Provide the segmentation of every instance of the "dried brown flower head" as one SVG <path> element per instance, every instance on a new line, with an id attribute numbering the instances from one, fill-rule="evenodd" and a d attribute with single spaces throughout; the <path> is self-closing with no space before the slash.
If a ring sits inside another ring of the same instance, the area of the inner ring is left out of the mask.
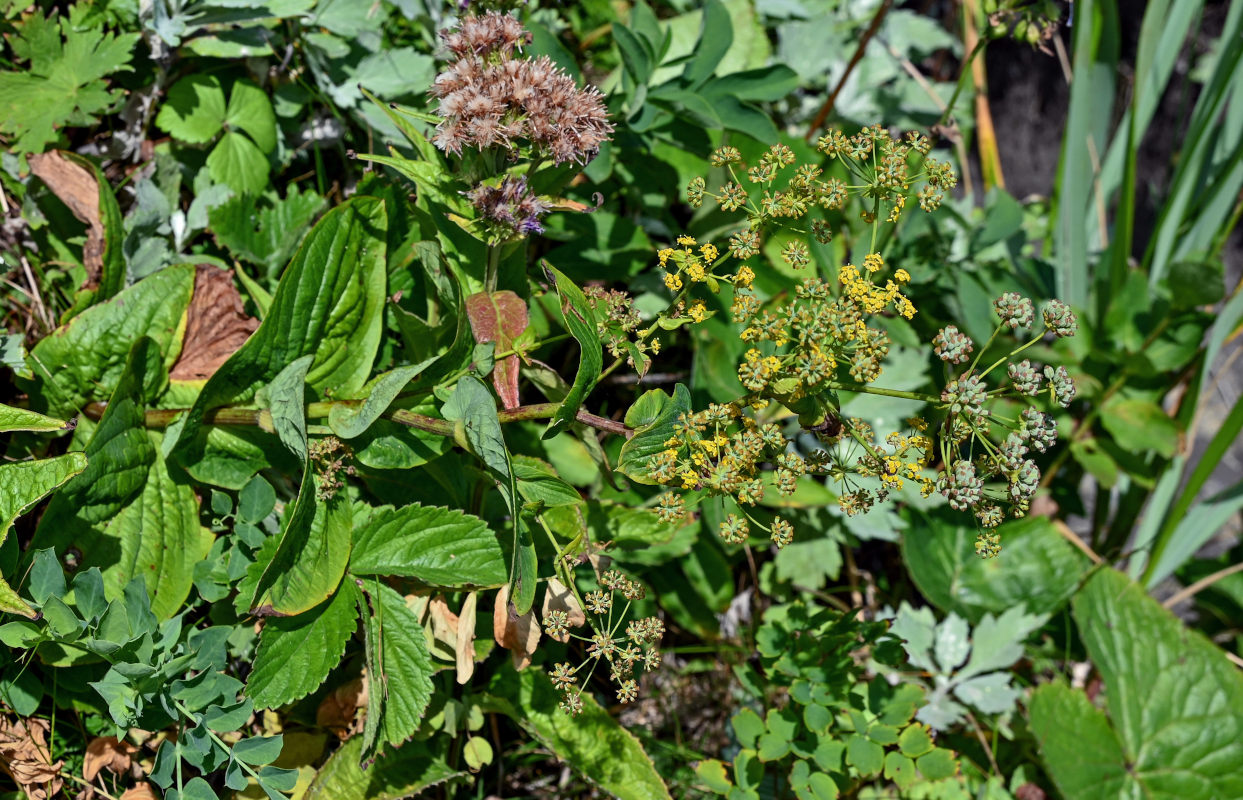
<path id="1" fill-rule="evenodd" d="M 535 60 L 513 57 L 531 37 L 516 19 L 496 11 L 480 17 L 463 17 L 458 30 L 441 32 L 443 41 L 456 58 L 437 77 L 429 93 L 439 100 L 439 113 L 443 117 L 433 141 L 440 149 L 460 155 L 464 147 L 517 149 L 524 141 L 557 163 L 590 161 L 613 131 L 600 93 L 592 87 L 579 89 L 572 78 L 545 56 Z"/>

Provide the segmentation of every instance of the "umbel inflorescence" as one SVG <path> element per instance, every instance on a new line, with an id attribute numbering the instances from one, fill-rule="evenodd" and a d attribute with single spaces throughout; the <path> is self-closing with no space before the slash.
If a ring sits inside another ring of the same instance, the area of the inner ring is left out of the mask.
<path id="1" fill-rule="evenodd" d="M 1037 316 L 1032 301 L 1015 293 L 1004 293 L 993 305 L 999 323 L 982 348 L 952 325 L 940 330 L 931 343 L 934 354 L 951 369 L 940 396 L 889 390 L 878 384 L 891 345 L 886 318 L 912 319 L 917 313 L 906 270 L 889 268 L 876 248 L 878 227 L 899 221 L 912 195 L 924 211 L 934 211 L 957 181 L 952 167 L 929 156 L 929 140 L 914 132 L 899 140 L 875 125 L 850 138 L 835 130 L 819 139 L 818 152 L 844 165 L 849 180 L 824 175 L 824 164 L 798 164 L 790 147 L 774 145 L 753 165 L 745 165 L 737 148 L 721 147 L 710 160 L 729 177 L 713 192 L 704 178 L 694 178 L 687 191 L 692 207 L 713 200 L 722 211 L 743 213 L 745 221 L 723 250 L 685 235 L 657 254 L 677 317 L 689 325 L 710 317 L 704 297 L 720 293 L 747 346 L 736 372 L 745 393 L 734 402 L 683 415 L 665 447 L 648 462 L 651 479 L 672 489 L 661 497 L 658 512 L 668 520 L 682 516 L 689 505 L 715 496 L 726 502 L 719 534 L 729 542 L 744 543 L 757 527 L 780 548 L 793 539 L 792 525 L 780 517 L 765 526 L 750 512 L 770 492 L 790 496 L 803 475 L 828 476 L 845 514 L 864 513 L 912 481 L 925 497 L 939 491 L 953 508 L 974 513 L 982 528 L 976 551 L 990 557 L 1000 550 L 994 528 L 1006 518 L 1026 515 L 1041 476 L 1030 452 L 1045 452 L 1056 440 L 1056 422 L 1031 403 L 1042 393 L 1064 408 L 1074 398 L 1074 385 L 1064 367 L 1043 367 L 1015 357 L 1044 338 L 1074 335 L 1077 321 L 1068 307 L 1054 299 Z M 852 196 L 863 206 L 859 216 L 872 227 L 871 250 L 860 263 L 841 265 L 832 281 L 810 275 L 787 293 L 762 301 L 753 286 L 759 266 L 750 265 L 774 233 L 784 233 L 779 256 L 793 271 L 810 266 L 812 241 L 828 244 L 833 234 L 823 212 L 843 209 Z M 839 390 L 925 399 L 932 412 L 880 437 L 867 423 L 840 415 Z M 1002 337 L 1026 332 L 1031 336 L 993 363 L 981 366 L 980 359 Z M 796 444 L 806 432 L 816 435 L 822 447 L 807 453 Z M 799 425 L 781 424 L 793 411 Z"/>

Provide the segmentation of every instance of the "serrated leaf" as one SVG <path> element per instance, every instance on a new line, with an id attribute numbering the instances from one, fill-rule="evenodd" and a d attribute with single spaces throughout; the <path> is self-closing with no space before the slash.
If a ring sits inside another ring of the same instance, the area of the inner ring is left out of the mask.
<path id="1" fill-rule="evenodd" d="M 224 202 L 209 209 L 210 228 L 217 241 L 238 258 L 263 267 L 267 274 L 273 275 L 285 264 L 315 217 L 324 206 L 324 199 L 312 190 L 299 191 L 295 184 L 287 189 L 285 198 L 274 200 L 264 199 L 257 207 L 253 198 L 234 196 Z"/>
<path id="2" fill-rule="evenodd" d="M 347 642 L 357 628 L 358 589 L 352 581 L 346 580 L 341 583 L 333 597 L 317 608 L 294 617 L 272 618 L 264 624 L 252 670 L 247 680 L 246 693 L 261 708 L 276 708 L 302 698 L 317 689 L 340 660 Z"/>
<path id="3" fill-rule="evenodd" d="M 1073 602 L 1074 615 L 1088 653 L 1104 680 L 1109 717 L 1094 709 L 1082 693 L 1057 686 L 1042 687 L 1033 699 L 1032 726 L 1042 747 L 1045 765 L 1065 796 L 1071 800 L 1101 796 L 1099 787 L 1107 782 L 1118 787 L 1117 795 L 1194 800 L 1243 795 L 1243 677 L 1203 635 L 1189 629 L 1148 595 L 1143 588 L 1115 570 L 1102 569 L 1088 581 Z M 1068 726 L 1067 717 L 1080 724 Z"/>
<path id="4" fill-rule="evenodd" d="M 363 737 L 363 758 L 369 760 L 375 757 L 388 745 L 399 746 L 413 735 L 432 695 L 431 676 L 434 670 L 424 637 L 422 625 L 396 592 L 375 580 L 365 581 L 363 586 L 371 610 L 363 609 L 367 667 L 370 678 L 366 719 Z"/>
<path id="5" fill-rule="evenodd" d="M 558 708 L 559 694 L 543 671 L 531 669 L 515 672 L 508 663 L 497 670 L 488 690 L 500 701 L 501 709 L 565 763 L 600 788 L 621 800 L 670 800 L 669 792 L 638 740 L 624 728 L 585 691 L 581 696 L 584 711 L 572 718 Z"/>
<path id="6" fill-rule="evenodd" d="M 383 202 L 371 197 L 354 197 L 326 214 L 308 235 L 278 285 L 269 311 L 257 331 L 212 375 L 187 415 L 178 439 L 181 458 L 192 463 L 202 457 L 203 444 L 199 437 L 204 417 L 209 410 L 221 405 L 247 402 L 284 367 L 305 354 L 316 356 L 306 380 L 319 394 L 352 396 L 366 383 L 380 340 L 385 281 L 385 231 L 387 220 Z"/>
<path id="7" fill-rule="evenodd" d="M 350 570 L 355 575 L 396 575 L 416 578 L 429 585 L 458 588 L 469 587 L 488 588 L 501 585 L 506 581 L 507 571 L 502 551 L 496 536 L 483 520 L 458 510 L 414 504 L 397 509 L 386 509 L 376 512 L 355 534 Z"/>
<path id="8" fill-rule="evenodd" d="M 45 17 L 38 12 L 25 20 L 10 42 L 16 55 L 30 62 L 23 72 L 0 72 L 0 132 L 13 139 L 13 148 L 21 152 L 38 152 L 57 137 L 57 129 L 65 124 L 92 125 L 97 122 L 96 115 L 105 110 L 119 97 L 119 90 L 109 90 L 103 78 L 111 73 L 131 70 L 132 48 L 141 37 L 139 33 L 110 34 L 99 28 L 74 29 L 69 18 Z"/>
<path id="9" fill-rule="evenodd" d="M 449 767 L 446 760 L 449 737 L 433 737 L 425 741 L 410 742 L 394 753 L 382 755 L 365 769 L 360 765 L 363 755 L 362 737 L 353 737 L 336 750 L 317 771 L 304 796 L 305 800 L 403 800 L 427 789 L 470 774 Z"/>

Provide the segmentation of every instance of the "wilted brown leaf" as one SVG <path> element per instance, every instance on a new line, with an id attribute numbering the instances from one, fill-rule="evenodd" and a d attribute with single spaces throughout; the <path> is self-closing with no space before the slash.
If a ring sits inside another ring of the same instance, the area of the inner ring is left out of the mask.
<path id="1" fill-rule="evenodd" d="M 105 768 L 118 775 L 124 774 L 131 768 L 133 755 L 138 752 L 138 748 L 127 742 L 119 741 L 114 735 L 92 739 L 87 747 L 83 764 L 83 776 L 88 782 L 93 781 L 100 771 Z"/>
<path id="2" fill-rule="evenodd" d="M 364 675 L 339 687 L 325 697 L 317 710 L 317 724 L 330 731 L 340 739 L 344 741 L 362 730 L 362 721 L 357 712 L 366 706 L 368 699 L 367 677 Z"/>
<path id="3" fill-rule="evenodd" d="M 465 301 L 467 313 L 476 343 L 494 342 L 497 355 L 513 349 L 513 341 L 528 327 L 529 317 L 526 303 L 512 291 L 505 290 L 490 293 L 482 292 L 468 296 Z M 493 382 L 505 408 L 510 409 L 517 407 L 520 403 L 518 388 L 520 362 L 517 354 L 496 360 L 493 371 Z"/>
<path id="4" fill-rule="evenodd" d="M 459 616 L 457 641 L 455 649 L 456 661 L 456 675 L 457 683 L 461 685 L 468 683 L 473 675 L 475 663 L 475 650 L 474 646 L 476 622 L 476 615 L 478 592 L 470 592 L 465 599 Z"/>
<path id="5" fill-rule="evenodd" d="M 542 611 L 542 616 L 546 621 L 551 611 L 565 611 L 568 617 L 569 627 L 578 627 L 586 623 L 586 616 L 574 593 L 556 578 L 549 578 L 546 584 L 546 589 Z M 556 640 L 564 643 L 569 641 L 569 632 L 567 631 L 558 636 L 551 636 Z"/>
<path id="6" fill-rule="evenodd" d="M 170 373 L 170 379 L 184 381 L 203 380 L 210 377 L 248 338 L 258 326 L 259 321 L 246 315 L 240 295 L 235 286 L 231 272 L 206 264 L 199 264 L 196 269 L 193 293 L 187 313 L 186 329 L 181 352 Z"/>
<path id="7" fill-rule="evenodd" d="M 160 800 L 159 796 L 151 785 L 146 782 L 141 782 L 124 792 L 119 798 L 119 800 Z"/>
<path id="8" fill-rule="evenodd" d="M 45 800 L 59 793 L 64 783 L 60 775 L 64 760 L 51 761 L 47 738 L 50 726 L 47 721 L 35 718 L 19 719 L 0 717 L 0 767 L 12 778 L 31 800 Z"/>
<path id="9" fill-rule="evenodd" d="M 433 634 L 436 639 L 456 649 L 458 635 L 459 617 L 450 610 L 443 596 L 437 595 L 431 599 L 428 609 L 432 625 Z"/>
<path id="10" fill-rule="evenodd" d="M 530 664 L 531 656 L 535 651 L 541 635 L 540 627 L 533 610 L 519 616 L 509 600 L 509 586 L 505 585 L 498 590 L 493 615 L 493 631 L 495 641 L 504 648 L 510 650 L 515 670 L 521 670 Z"/>
<path id="11" fill-rule="evenodd" d="M 91 171 L 67 158 L 58 150 L 28 156 L 32 173 L 43 181 L 48 187 L 69 209 L 77 219 L 88 226 L 87 238 L 83 253 L 83 260 L 87 276 L 82 288 L 87 289 L 96 288 L 102 275 L 104 247 L 104 231 L 99 208 L 99 186 Z"/>

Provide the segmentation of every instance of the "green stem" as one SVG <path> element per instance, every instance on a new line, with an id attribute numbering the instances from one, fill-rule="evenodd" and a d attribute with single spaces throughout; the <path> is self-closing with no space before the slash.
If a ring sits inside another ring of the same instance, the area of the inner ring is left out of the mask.
<path id="1" fill-rule="evenodd" d="M 1027 349 L 1042 341 L 1048 330 L 1049 329 L 1045 328 L 1031 340 L 999 359 L 982 372 L 979 377 L 982 379 L 986 376 L 994 369 L 1006 362 Z M 992 339 L 988 340 L 991 344 Z M 978 361 L 979 355 L 976 356 Z M 982 355 L 983 349 L 980 354 Z"/>
<path id="2" fill-rule="evenodd" d="M 207 411 L 204 418 L 205 425 L 223 425 L 271 427 L 271 415 L 268 410 L 230 407 L 223 407 Z M 381 417 L 403 425 L 443 436 L 454 436 L 455 426 L 453 422 L 402 409 L 384 412 Z M 498 410 L 498 419 L 503 423 L 548 419 L 554 416 L 561 404 L 551 402 Z M 577 421 L 588 426 L 608 433 L 629 436 L 633 431 L 623 423 L 580 410 L 576 416 Z M 177 416 L 189 410 L 184 408 L 171 409 L 149 409 L 145 415 L 145 426 L 151 428 L 164 428 L 171 424 Z M 363 400 L 309 403 L 306 408 L 307 419 L 326 419 L 334 406 L 357 407 Z M 101 419 L 107 404 L 96 402 L 85 407 L 84 414 L 94 420 Z"/>
<path id="3" fill-rule="evenodd" d="M 872 386 L 864 384 L 851 384 L 832 381 L 826 381 L 821 384 L 825 389 L 846 391 L 892 397 L 934 403 L 939 403 L 941 399 L 940 395 L 927 394 Z"/>

